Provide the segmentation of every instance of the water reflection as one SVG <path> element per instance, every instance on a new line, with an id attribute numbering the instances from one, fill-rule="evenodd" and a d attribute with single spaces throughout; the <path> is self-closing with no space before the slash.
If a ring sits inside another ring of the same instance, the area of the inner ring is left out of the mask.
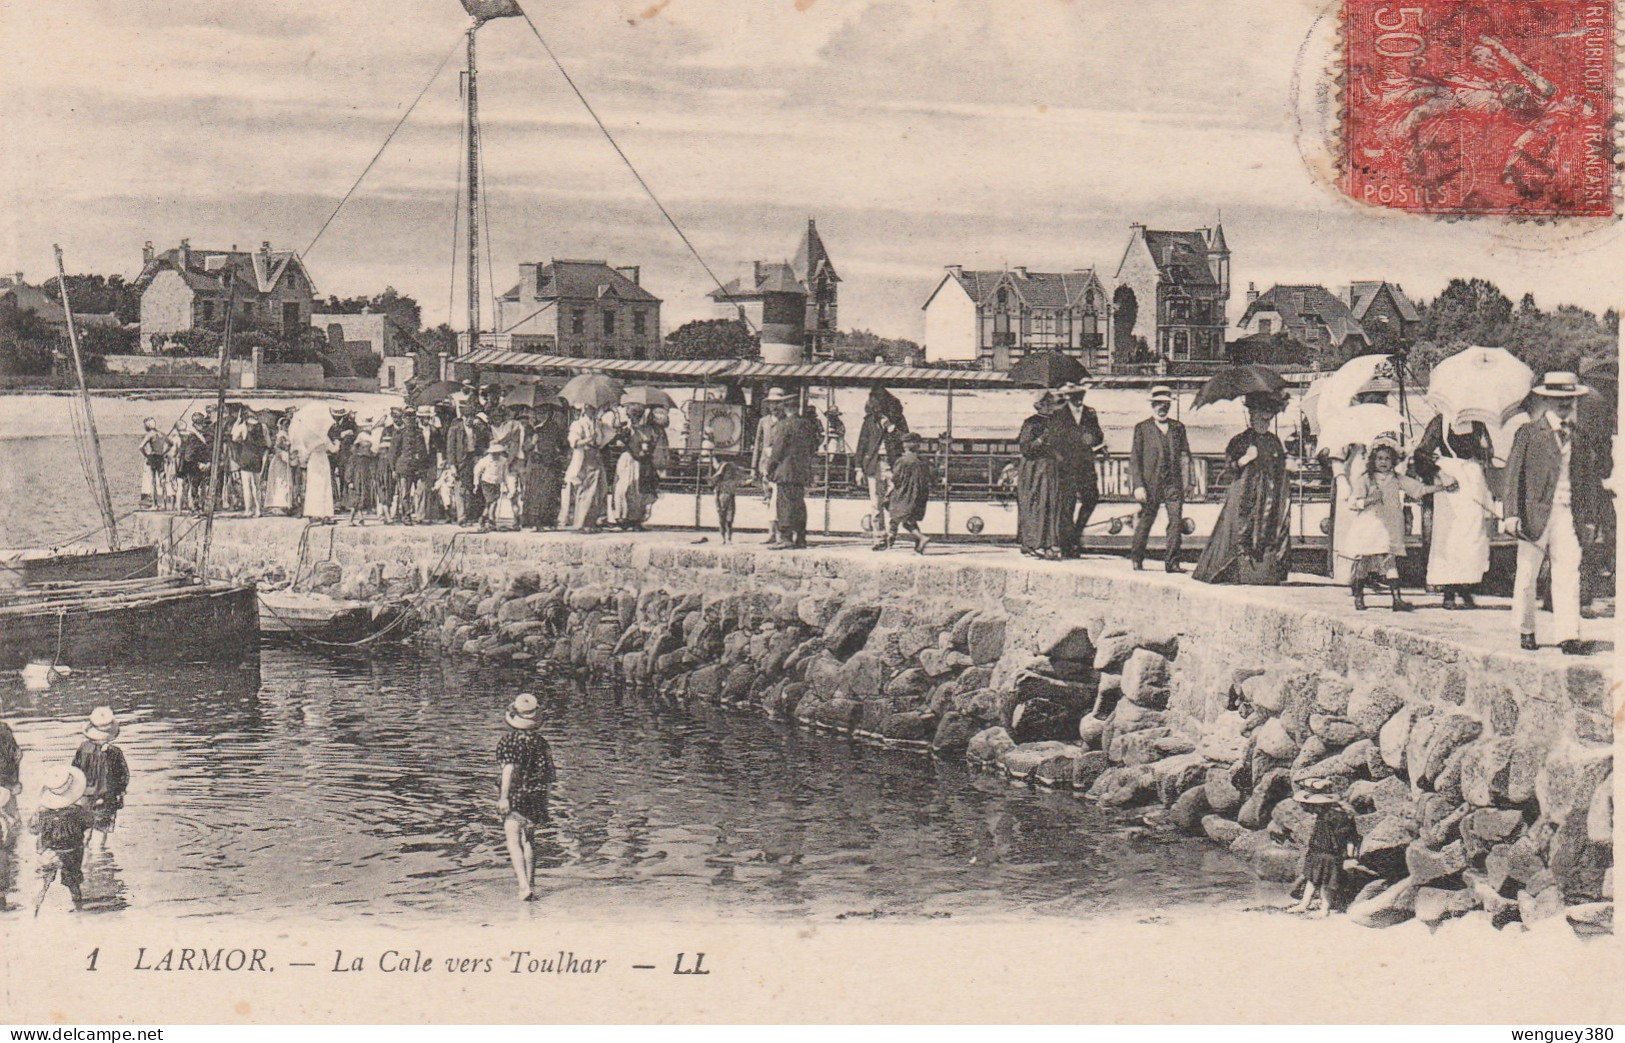
<path id="1" fill-rule="evenodd" d="M 1065 795 L 1033 793 L 946 763 L 855 744 L 708 706 L 685 705 L 516 668 L 484 667 L 397 651 L 377 660 L 316 657 L 294 649 L 275 649 L 246 669 L 182 667 L 78 673 L 42 694 L 7 679 L 0 695 L 25 752 L 23 807 L 30 812 L 45 768 L 71 758 L 84 716 L 96 704 L 119 709 L 133 781 L 108 853 L 87 860 L 86 910 L 104 914 L 136 906 L 175 916 L 397 917 L 414 914 L 479 922 L 567 911 L 576 916 L 639 916 L 658 909 L 702 909 L 718 915 L 830 916 L 847 911 L 961 915 L 1061 913 L 1250 898 L 1253 879 L 1225 854 L 1206 845 L 1135 831 Z M 494 750 L 503 709 L 520 689 L 537 693 L 561 772 L 551 823 L 537 832 L 538 903 L 515 904 L 496 809 Z M 15 905 L 36 864 L 31 837 L 0 856 L 0 889 Z"/>

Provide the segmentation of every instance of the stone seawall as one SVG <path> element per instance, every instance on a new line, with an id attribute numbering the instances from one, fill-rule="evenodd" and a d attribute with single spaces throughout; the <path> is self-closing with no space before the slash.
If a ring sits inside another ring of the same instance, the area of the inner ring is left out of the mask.
<path id="1" fill-rule="evenodd" d="M 731 704 L 879 742 L 968 757 L 980 766 L 1118 807 L 1150 806 L 1174 827 L 1228 845 L 1267 878 L 1292 879 L 1314 820 L 1291 796 L 1294 786 L 1321 777 L 1356 811 L 1361 843 L 1351 915 L 1366 924 L 1473 917 L 1502 925 L 1567 920 L 1586 929 L 1612 926 L 1612 728 L 1607 675 L 1590 661 L 1509 652 L 1473 633 L 1349 612 L 1333 592 L 1311 588 L 1212 588 L 1180 578 L 1129 572 L 1124 562 L 1040 563 L 1001 550 L 951 548 L 941 555 L 876 554 L 852 545 L 797 553 L 690 544 L 691 535 L 455 534 L 449 527 L 306 527 L 292 519 L 217 522 L 212 560 L 215 573 L 300 588 L 411 607 L 422 643 L 454 654 L 560 663 L 602 671 L 679 696 Z M 147 514 L 139 524 L 160 540 L 171 530 L 170 518 Z"/>

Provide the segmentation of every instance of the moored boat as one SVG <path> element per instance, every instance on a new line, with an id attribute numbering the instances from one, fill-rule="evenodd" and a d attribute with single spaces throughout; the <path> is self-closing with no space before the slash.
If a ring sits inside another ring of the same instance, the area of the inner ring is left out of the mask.
<path id="1" fill-rule="evenodd" d="M 196 584 L 179 577 L 123 581 L 48 584 L 0 592 L 0 669 L 16 669 L 36 659 L 78 667 L 111 663 L 236 662 L 258 656 L 258 614 L 255 589 L 252 585 Z"/>
<path id="2" fill-rule="evenodd" d="M 34 549 L 12 552 L 0 552 L 0 588 L 34 584 L 82 581 L 104 581 L 157 577 L 159 550 L 154 544 L 113 550 L 52 550 Z"/>
<path id="3" fill-rule="evenodd" d="M 351 645 L 404 632 L 398 611 L 375 612 L 371 606 L 363 602 L 292 590 L 261 591 L 258 596 L 259 629 L 263 636 L 273 639 L 291 639 L 308 638 L 320 643 Z"/>

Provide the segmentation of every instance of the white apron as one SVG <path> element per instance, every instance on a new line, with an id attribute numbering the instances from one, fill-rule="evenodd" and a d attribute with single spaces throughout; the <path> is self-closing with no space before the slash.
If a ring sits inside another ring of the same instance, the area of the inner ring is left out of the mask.
<path id="1" fill-rule="evenodd" d="M 310 454 L 307 461 L 303 515 L 308 518 L 331 519 L 334 514 L 334 504 L 330 457 L 327 452 L 318 449 Z"/>
<path id="2" fill-rule="evenodd" d="M 1427 571 L 1427 585 L 1432 586 L 1478 584 L 1489 568 L 1490 544 L 1486 522 L 1491 497 L 1482 467 L 1478 462 L 1440 454 L 1438 465 L 1441 475 L 1455 480 L 1460 487 L 1454 492 L 1434 493 L 1432 539 Z"/>

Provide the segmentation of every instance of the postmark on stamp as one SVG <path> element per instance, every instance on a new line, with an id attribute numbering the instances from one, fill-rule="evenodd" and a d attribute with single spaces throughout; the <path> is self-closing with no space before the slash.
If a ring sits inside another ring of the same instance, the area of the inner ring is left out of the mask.
<path id="1" fill-rule="evenodd" d="M 1343 189 L 1359 203 L 1420 213 L 1530 217 L 1607 217 L 1615 212 L 1615 14 L 1611 0 L 1344 0 Z"/>

